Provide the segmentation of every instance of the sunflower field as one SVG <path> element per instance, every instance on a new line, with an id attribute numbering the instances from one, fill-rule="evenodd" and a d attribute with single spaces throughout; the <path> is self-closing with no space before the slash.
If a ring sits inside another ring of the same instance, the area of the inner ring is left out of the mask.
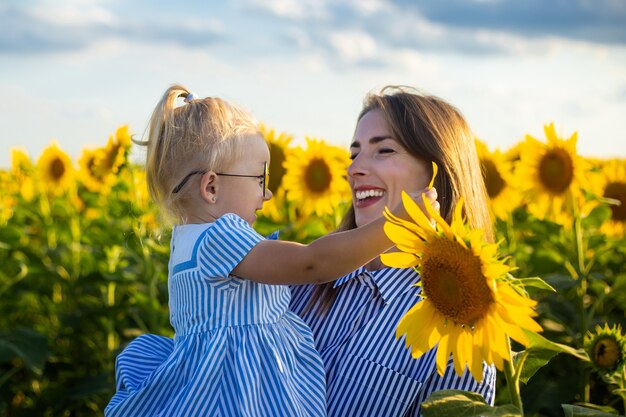
<path id="1" fill-rule="evenodd" d="M 144 332 L 172 336 L 167 304 L 167 268 L 169 252 L 169 228 L 149 199 L 143 168 L 129 158 L 132 142 L 128 126 L 121 126 L 99 148 L 85 149 L 75 162 L 54 142 L 35 160 L 19 149 L 12 149 L 10 169 L 0 170 L 0 411 L 1 416 L 99 416 L 115 390 L 114 359 L 127 343 Z M 615 415 L 625 413 L 626 395 L 626 225 L 626 159 L 591 159 L 576 153 L 577 133 L 565 139 L 558 136 L 552 124 L 545 126 L 545 138 L 527 137 L 509 150 L 489 150 L 478 138 L 476 142 L 489 197 L 499 247 L 498 257 L 514 277 L 540 277 L 541 284 L 525 286 L 536 305 L 534 321 L 541 326 L 543 339 L 568 348 L 577 354 L 549 353 L 517 356 L 526 362 L 525 373 L 517 373 L 525 416 Z M 266 235 L 280 229 L 281 239 L 307 242 L 336 229 L 351 201 L 345 173 L 350 162 L 348 151 L 308 137 L 304 146 L 294 146 L 292 136 L 262 127 L 271 151 L 269 186 L 274 195 L 260 214 L 254 228 Z M 511 401 L 510 382 L 498 373 L 496 405 Z M 515 352 L 524 349 L 514 343 Z"/>

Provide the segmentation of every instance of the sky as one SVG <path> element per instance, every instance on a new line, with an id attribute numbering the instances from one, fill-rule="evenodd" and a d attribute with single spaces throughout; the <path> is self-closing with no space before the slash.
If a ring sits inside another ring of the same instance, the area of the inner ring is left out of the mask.
<path id="1" fill-rule="evenodd" d="M 476 135 L 492 149 L 506 150 L 529 134 L 543 140 L 543 125 L 554 122 L 557 133 L 567 138 L 578 131 L 578 153 L 594 158 L 626 157 L 626 0 L 231 0 L 176 0 L 0 0 L 0 111 L 0 167 L 10 167 L 10 148 L 24 148 L 35 161 L 53 139 L 76 160 L 82 149 L 103 146 L 119 126 L 126 124 L 138 139 L 144 135 L 151 112 L 168 85 L 182 83 L 200 96 L 219 96 L 249 110 L 269 127 L 294 136 L 294 144 L 303 144 L 306 136 L 319 138 L 342 147 L 348 147 L 364 95 L 390 84 L 411 86 L 443 98 L 460 109 Z"/>

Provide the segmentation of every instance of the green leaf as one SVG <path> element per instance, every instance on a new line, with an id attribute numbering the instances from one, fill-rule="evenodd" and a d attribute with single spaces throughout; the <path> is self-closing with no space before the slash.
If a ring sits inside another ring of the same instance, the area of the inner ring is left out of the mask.
<path id="1" fill-rule="evenodd" d="M 48 356 L 48 348 L 46 338 L 42 335 L 29 329 L 22 328 L 9 332 L 0 332 L 0 362 L 8 362 L 16 358 L 20 358 L 24 363 L 28 369 L 39 375 L 42 374 L 43 368 Z"/>
<path id="2" fill-rule="evenodd" d="M 582 223 L 583 227 L 596 229 L 600 227 L 603 223 L 611 217 L 612 212 L 610 207 L 602 205 L 594 208 L 589 214 L 589 215 L 582 219 Z"/>
<path id="3" fill-rule="evenodd" d="M 534 332 L 526 330 L 524 331 L 529 341 L 529 343 L 526 350 L 530 351 L 533 350 L 546 350 L 553 351 L 557 353 L 566 353 L 576 357 L 584 361 L 589 362 L 590 360 L 586 352 L 582 349 L 575 349 L 569 346 L 562 344 L 553 342 Z"/>
<path id="4" fill-rule="evenodd" d="M 111 377 L 107 371 L 94 376 L 83 378 L 75 382 L 74 386 L 67 391 L 67 395 L 70 399 L 75 400 L 88 397 L 99 394 L 108 394 L 116 389 Z"/>
<path id="5" fill-rule="evenodd" d="M 514 357 L 514 364 L 517 372 L 520 372 L 520 381 L 527 383 L 530 379 L 538 370 L 544 366 L 555 356 L 559 353 L 566 353 L 584 361 L 589 361 L 589 357 L 585 351 L 581 349 L 575 349 L 569 346 L 553 342 L 532 331 L 523 330 L 530 341 L 525 351 L 517 353 Z M 521 370 L 518 369 L 520 358 L 525 355 L 526 357 Z"/>
<path id="6" fill-rule="evenodd" d="M 616 414 L 610 414 L 603 411 L 593 409 L 574 405 L 566 404 L 562 404 L 563 410 L 564 408 L 564 413 L 566 417 L 581 417 L 585 416 L 604 417 L 614 417 Z"/>
<path id="7" fill-rule="evenodd" d="M 487 404 L 481 395 L 471 392 L 459 390 L 443 390 L 434 392 L 422 403 L 421 408 L 424 417 L 446 417 L 450 416 L 461 417 L 473 417 L 477 416 L 492 417 L 521 417 L 521 414 L 517 408 L 512 405 L 508 405 L 493 407 Z"/>
<path id="8" fill-rule="evenodd" d="M 556 293 L 556 289 L 549 284 L 540 277 L 528 277 L 524 278 L 517 278 L 515 281 L 516 285 L 518 283 L 526 287 L 528 286 L 551 291 Z"/>

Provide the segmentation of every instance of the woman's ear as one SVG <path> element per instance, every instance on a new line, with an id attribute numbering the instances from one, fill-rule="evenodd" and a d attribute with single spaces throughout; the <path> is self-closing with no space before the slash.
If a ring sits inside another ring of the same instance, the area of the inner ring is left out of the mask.
<path id="1" fill-rule="evenodd" d="M 200 192 L 201 198 L 205 201 L 210 204 L 215 204 L 217 201 L 217 196 L 219 188 L 218 181 L 219 183 L 219 178 L 216 173 L 212 171 L 208 171 L 201 177 L 200 186 Z"/>

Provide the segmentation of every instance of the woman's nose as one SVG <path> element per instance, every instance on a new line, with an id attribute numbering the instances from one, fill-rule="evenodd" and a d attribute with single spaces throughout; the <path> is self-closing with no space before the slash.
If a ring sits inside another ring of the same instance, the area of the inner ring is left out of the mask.
<path id="1" fill-rule="evenodd" d="M 366 164 L 363 158 L 358 154 L 352 161 L 348 168 L 348 176 L 350 177 L 366 175 L 368 171 Z"/>
<path id="2" fill-rule="evenodd" d="M 272 191 L 268 188 L 266 188 L 264 197 L 263 198 L 264 201 L 267 201 L 271 199 L 273 195 Z"/>

